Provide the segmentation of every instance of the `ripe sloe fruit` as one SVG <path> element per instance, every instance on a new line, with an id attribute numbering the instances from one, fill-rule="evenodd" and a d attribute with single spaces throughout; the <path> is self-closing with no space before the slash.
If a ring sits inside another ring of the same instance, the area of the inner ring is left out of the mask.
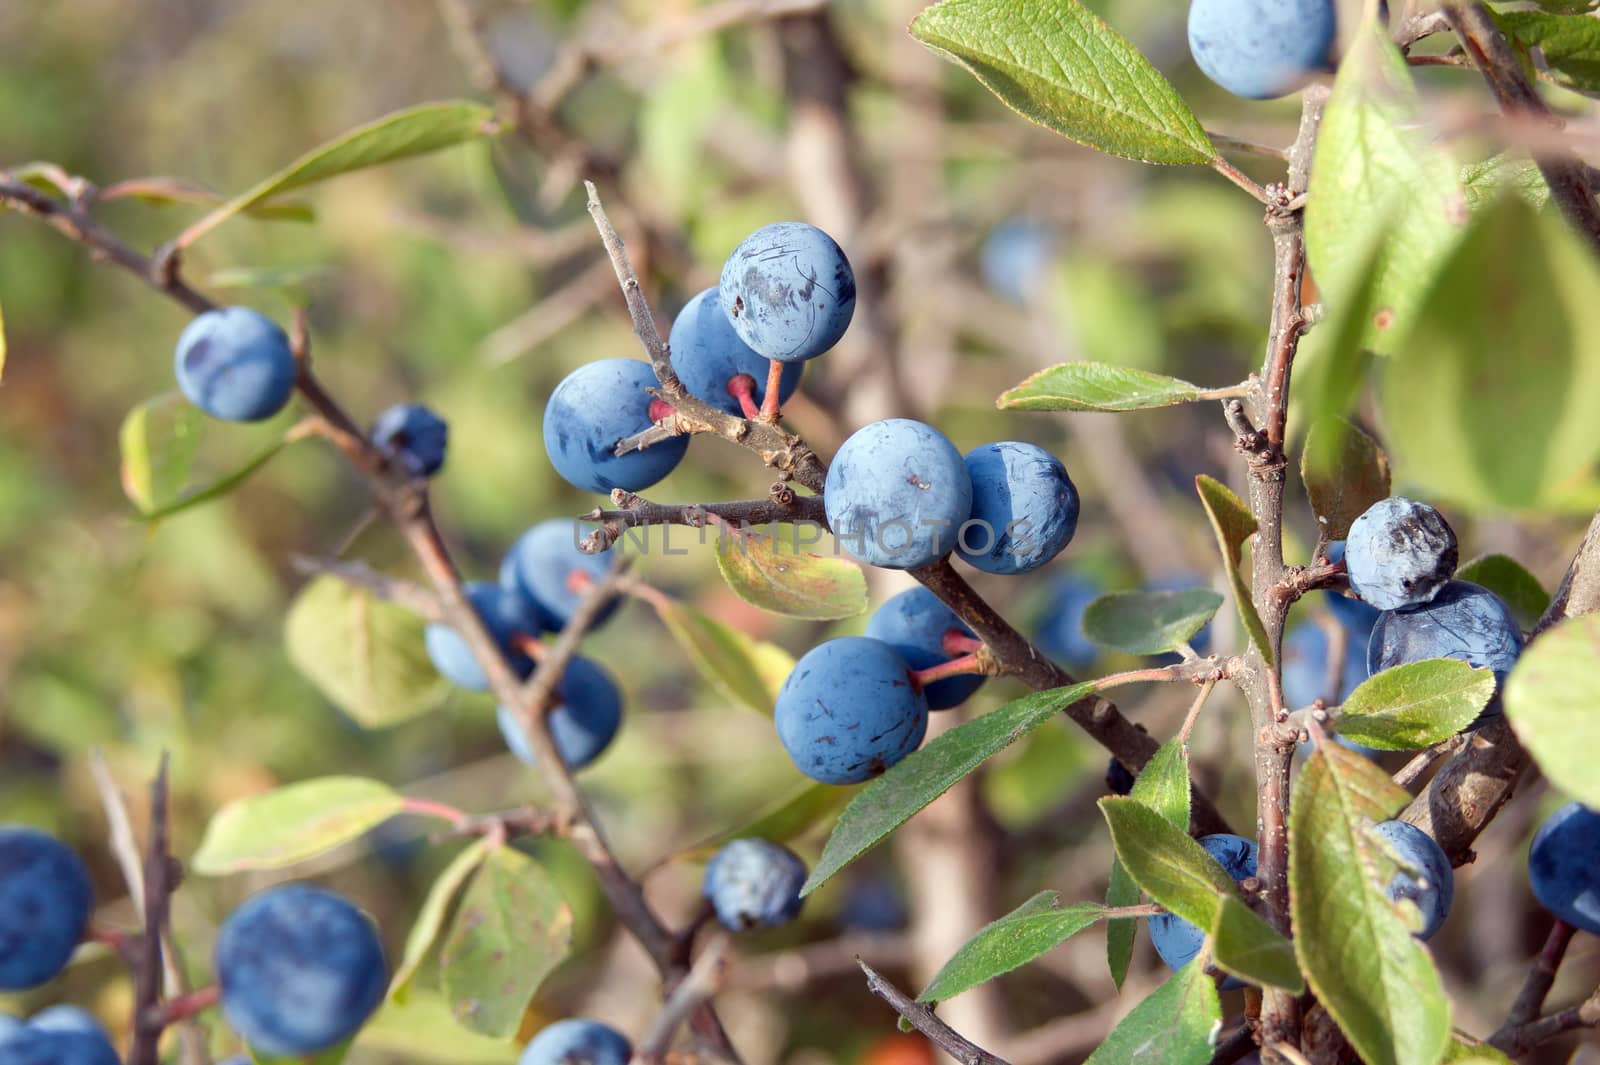
<path id="1" fill-rule="evenodd" d="M 757 927 L 781 925 L 793 919 L 801 910 L 802 900 L 799 893 L 807 877 L 807 870 L 802 860 L 787 848 L 765 839 L 749 838 L 731 841 L 718 850 L 706 867 L 702 893 L 711 902 L 719 921 L 733 932 Z"/>
<path id="2" fill-rule="evenodd" d="M 1062 463 L 1044 449 L 1028 443 L 1008 441 L 983 445 L 966 454 L 964 461 L 972 482 L 971 517 L 957 541 L 956 551 L 964 561 L 985 572 L 1004 575 L 1026 573 L 1052 560 L 1072 539 L 1079 516 L 1079 496 Z"/>
<path id="3" fill-rule="evenodd" d="M 660 387 L 651 366 L 636 359 L 614 358 L 589 363 L 573 371 L 554 389 L 546 405 L 542 434 L 548 457 L 559 475 L 575 487 L 585 491 L 607 493 L 617 488 L 641 491 L 668 476 L 682 459 L 690 442 L 687 435 L 676 436 L 622 456 L 613 454 L 617 443 L 652 426 L 649 410 L 652 398 L 644 389 Z"/>
<path id="4" fill-rule="evenodd" d="M 914 684 L 908 663 L 887 643 L 864 637 L 844 637 L 820 644 L 801 658 L 783 685 L 776 702 L 775 723 L 782 742 L 798 769 L 814 780 L 833 785 L 857 783 L 880 774 L 916 749 L 925 734 L 929 713 L 927 700 Z"/>
<path id="5" fill-rule="evenodd" d="M 622 716 L 622 698 L 613 678 L 592 660 L 579 656 L 569 662 L 556 691 L 561 704 L 549 712 L 548 721 L 552 738 L 564 763 L 574 771 L 589 765 L 609 746 L 619 729 Z M 535 764 L 536 759 L 516 716 L 509 708 L 502 706 L 497 709 L 497 720 L 506 745 L 518 759 L 529 765 Z"/>
<path id="6" fill-rule="evenodd" d="M 369 918 L 341 896 L 309 885 L 293 883 L 270 888 L 251 897 L 228 917 L 219 930 L 214 957 L 223 1010 L 230 1025 L 258 1053 L 295 1057 L 329 1048 L 356 1033 L 382 1001 L 387 985 L 387 966 L 377 930 Z"/>
<path id="7" fill-rule="evenodd" d="M 523 597 L 490 582 L 469 582 L 462 587 L 467 598 L 492 636 L 507 655 L 507 661 L 520 678 L 532 673 L 533 662 L 512 648 L 513 637 L 519 634 L 538 636 L 548 625 L 548 621 L 531 609 Z M 427 626 L 424 633 L 425 646 L 431 661 L 440 674 L 459 687 L 480 692 L 489 688 L 489 681 L 464 638 L 448 625 L 435 623 Z"/>
<path id="8" fill-rule="evenodd" d="M 1351 588 L 1370 605 L 1386 611 L 1421 604 L 1431 600 L 1454 574 L 1458 560 L 1457 536 L 1436 508 L 1396 496 L 1375 503 L 1352 523 L 1344 556 Z"/>
<path id="9" fill-rule="evenodd" d="M 975 634 L 954 612 L 926 588 L 920 586 L 897 594 L 876 611 L 866 627 L 865 636 L 885 642 L 895 650 L 913 670 L 922 670 L 946 662 L 952 657 L 943 651 L 943 637 L 951 628 L 970 638 Z M 980 674 L 952 676 L 925 686 L 924 693 L 931 710 L 947 709 L 959 705 L 972 695 L 987 678 Z"/>
<path id="10" fill-rule="evenodd" d="M 1394 875 L 1386 890 L 1391 900 L 1409 899 L 1421 911 L 1423 926 L 1415 935 L 1426 941 L 1439 930 L 1449 913 L 1453 899 L 1453 874 L 1449 860 L 1437 843 L 1424 831 L 1412 824 L 1398 820 L 1388 820 L 1374 826 L 1374 832 L 1386 841 L 1405 864 L 1416 870 L 1416 874 L 1403 870 Z"/>
<path id="11" fill-rule="evenodd" d="M 519 1060 L 519 1065 L 627 1065 L 632 1055 L 632 1048 L 629 1040 L 608 1025 L 588 1019 L 566 1019 L 546 1027 L 528 1044 Z"/>
<path id="12" fill-rule="evenodd" d="M 583 577 L 596 582 L 606 578 L 613 558 L 609 553 L 591 554 L 579 549 L 578 541 L 588 530 L 583 526 L 571 520 L 552 519 L 535 524 L 521 535 L 504 557 L 500 570 L 500 586 L 516 590 L 536 606 L 551 630 L 558 631 L 570 621 L 586 594 Z M 612 616 L 621 602 L 614 598 L 598 616 L 593 627 L 597 628 Z"/>
<path id="13" fill-rule="evenodd" d="M 249 307 L 227 307 L 200 313 L 180 335 L 175 354 L 175 371 L 180 389 L 192 404 L 211 416 L 225 420 L 246 422 L 264 420 L 281 411 L 289 400 L 298 372 L 287 336 L 277 324 Z"/>
<path id="14" fill-rule="evenodd" d="M 1336 33 L 1336 5 L 1333 0 L 1193 0 L 1188 14 L 1188 37 L 1191 53 L 1202 71 L 1213 81 L 1234 95 L 1249 99 L 1270 99 L 1295 91 L 1318 72 L 1328 70 Z"/>
<path id="15" fill-rule="evenodd" d="M 448 424 L 430 409 L 420 404 L 402 404 L 387 408 L 374 423 L 371 435 L 374 443 L 390 460 L 396 462 L 413 477 L 428 477 L 440 470 L 445 459 L 448 441 Z"/>
<path id="16" fill-rule="evenodd" d="M 81 939 L 92 907 L 92 889 L 89 875 L 79 856 L 56 838 L 28 827 L 0 825 L 0 990 L 24 990 L 44 984 L 63 970 Z"/>
<path id="17" fill-rule="evenodd" d="M 1504 602 L 1488 590 L 1469 582 L 1452 580 L 1429 602 L 1409 609 L 1384 611 L 1374 626 L 1368 645 L 1368 667 L 1371 674 L 1402 664 L 1440 657 L 1455 659 L 1494 670 L 1498 692 L 1469 730 L 1504 712 L 1499 692 L 1523 647 L 1523 637 L 1516 620 Z"/>
<path id="18" fill-rule="evenodd" d="M 1535 833 L 1529 852 L 1529 874 L 1532 891 L 1542 906 L 1554 916 L 1585 931 L 1600 935 L 1600 815 L 1576 801 L 1561 807 L 1546 820 Z"/>
<path id="19" fill-rule="evenodd" d="M 856 297 L 854 273 L 842 249 L 824 231 L 803 222 L 782 222 L 765 225 L 743 240 L 726 261 L 719 280 L 719 301 L 724 313 L 744 343 L 765 358 L 787 363 L 803 362 L 823 354 L 837 344 L 852 319 Z"/>
<path id="20" fill-rule="evenodd" d="M 972 512 L 972 483 L 961 455 L 941 432 L 923 423 L 906 419 L 891 419 L 869 424 L 847 438 L 828 469 L 825 485 L 825 507 L 831 529 L 852 554 L 868 564 L 893 569 L 912 569 L 930 564 L 952 551 L 960 528 Z"/>
<path id="21" fill-rule="evenodd" d="M 1198 954 L 1207 933 L 1180 917 L 1167 913 L 1148 918 L 1148 925 L 1152 943 L 1163 961 L 1174 971 L 1179 970 Z M 1201 837 L 1197 841 L 1225 870 L 1235 881 L 1242 881 L 1257 874 L 1257 846 L 1255 842 L 1236 835 L 1222 833 Z M 1245 985 L 1236 978 L 1228 976 L 1221 986 L 1225 989 L 1235 989 Z"/>
<path id="22" fill-rule="evenodd" d="M 717 286 L 699 293 L 688 302 L 675 319 L 669 335 L 670 362 L 687 391 L 704 402 L 737 416 L 744 415 L 738 399 L 728 391 L 729 379 L 741 374 L 749 375 L 755 382 L 753 398 L 758 406 L 764 401 L 770 361 L 745 343 L 721 309 Z M 780 379 L 779 401 L 785 403 L 797 388 L 804 370 L 804 362 L 787 363 Z"/>

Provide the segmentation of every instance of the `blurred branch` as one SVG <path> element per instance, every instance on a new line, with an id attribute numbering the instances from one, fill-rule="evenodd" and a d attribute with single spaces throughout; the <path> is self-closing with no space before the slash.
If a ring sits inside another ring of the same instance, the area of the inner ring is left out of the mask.
<path id="1" fill-rule="evenodd" d="M 911 999 L 864 961 L 857 961 L 873 994 L 885 1001 L 913 1027 L 922 1033 L 962 1065 L 1006 1065 L 1010 1064 L 972 1043 L 946 1024 L 927 1006 Z"/>
<path id="2" fill-rule="evenodd" d="M 552 229 L 542 229 L 530 226 L 517 228 L 476 228 L 417 211 L 402 210 L 396 214 L 395 221 L 401 227 L 459 250 L 477 253 L 507 255 L 534 266 L 547 266 L 564 259 L 588 252 L 592 246 L 592 236 L 589 223 L 581 218 Z"/>
<path id="3" fill-rule="evenodd" d="M 1498 1032 L 1489 1040 L 1489 1044 L 1511 1058 L 1520 1058 L 1544 1042 L 1569 1031 L 1600 1026 L 1600 989 L 1597 989 L 1588 999 L 1578 1006 L 1572 1007 L 1546 1017 Z"/>
<path id="4" fill-rule="evenodd" d="M 1502 111 L 1510 118 L 1525 118 L 1558 129 L 1564 124 L 1548 107 L 1528 79 L 1511 46 L 1486 8 L 1480 2 L 1447 4 L 1442 11 L 1473 63 L 1479 68 Z M 1600 209 L 1591 191 L 1588 168 L 1569 151 L 1552 148 L 1535 154 L 1534 159 L 1568 221 L 1596 248 L 1600 250 Z"/>
<path id="5" fill-rule="evenodd" d="M 478 344 L 486 366 L 498 367 L 534 350 L 540 345 L 581 318 L 612 291 L 612 271 L 609 262 L 601 258 L 571 278 L 559 288 L 546 294 L 526 311 L 496 329 Z M 592 240 L 585 225 L 585 236 Z"/>
<path id="6" fill-rule="evenodd" d="M 659 1065 L 665 1058 L 675 1035 L 688 1017 L 703 1004 L 711 1000 L 724 986 L 727 974 L 726 957 L 730 941 L 726 934 L 719 934 L 705 947 L 689 972 L 670 994 L 661 1012 L 639 1043 L 633 1056 L 633 1065 Z"/>
<path id="7" fill-rule="evenodd" d="M 1509 1012 L 1505 1023 L 1490 1041 L 1494 1042 L 1508 1035 L 1511 1031 L 1532 1021 L 1539 1016 L 1555 980 L 1557 972 L 1577 929 L 1560 918 L 1556 918 L 1545 943 L 1531 968 L 1524 984 Z"/>
<path id="8" fill-rule="evenodd" d="M 133 1040 L 126 1065 L 159 1065 L 159 1040 L 166 1024 L 160 1014 L 164 985 L 163 948 L 161 930 L 167 925 L 171 894 L 182 877 L 176 861 L 170 854 L 168 840 L 168 755 L 162 752 L 157 773 L 151 786 L 149 836 L 143 869 L 144 894 L 143 923 L 134 982 Z"/>
<path id="9" fill-rule="evenodd" d="M 909 962 L 913 954 L 913 945 L 904 933 L 874 933 L 849 935 L 752 958 L 740 959 L 735 968 L 733 983 L 744 991 L 763 991 L 771 989 L 793 993 L 802 991 L 824 979 L 855 973 L 862 957 L 877 966 L 898 967 Z"/>
<path id="10" fill-rule="evenodd" d="M 438 597 L 427 589 L 416 583 L 377 572 L 364 562 L 350 562 L 292 554 L 289 560 L 291 565 L 297 572 L 307 576 L 332 576 L 348 584 L 368 591 L 381 600 L 403 606 L 430 623 L 444 624 L 446 616 Z"/>

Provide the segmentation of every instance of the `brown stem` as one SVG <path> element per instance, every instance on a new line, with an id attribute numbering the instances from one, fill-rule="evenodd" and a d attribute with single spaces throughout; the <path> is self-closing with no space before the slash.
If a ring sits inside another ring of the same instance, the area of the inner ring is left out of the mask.
<path id="1" fill-rule="evenodd" d="M 166 924 L 171 894 L 182 874 L 168 849 L 168 755 L 163 751 L 152 787 L 149 833 L 143 872 L 144 894 L 143 923 L 138 962 L 135 971 L 135 1000 L 133 1041 L 128 1056 L 128 1065 L 159 1065 L 159 1039 L 166 1024 L 159 1013 L 164 984 L 163 952 L 160 930 Z"/>
<path id="2" fill-rule="evenodd" d="M 1544 1042 L 1569 1031 L 1600 1026 L 1600 989 L 1581 1004 L 1516 1027 L 1500 1030 L 1489 1042 L 1491 1046 L 1512 1058 L 1520 1058 Z"/>
<path id="3" fill-rule="evenodd" d="M 926 1005 L 913 1000 L 864 961 L 858 958 L 857 963 L 865 975 L 871 992 L 886 1002 L 910 1024 L 957 1061 L 967 1065 L 1009 1065 L 1007 1063 L 973 1043 L 951 1028 Z"/>
<path id="4" fill-rule="evenodd" d="M 1540 1015 L 1569 945 L 1578 929 L 1557 917 L 1554 922 L 1544 945 L 1531 968 L 1524 984 L 1508 1014 L 1506 1022 L 1489 1042 L 1493 1043 L 1508 1035 L 1512 1029 L 1528 1024 Z"/>
<path id="5" fill-rule="evenodd" d="M 579 520 L 598 523 L 600 527 L 586 537 L 583 545 L 586 550 L 605 551 L 621 539 L 625 528 L 659 525 L 678 525 L 701 529 L 710 524 L 710 518 L 719 518 L 736 528 L 776 524 L 809 524 L 823 530 L 828 527 L 821 497 L 797 494 L 790 486 L 781 483 L 774 485 L 774 498 L 707 504 L 656 504 L 632 493 L 614 492 L 612 497 L 621 509 L 605 510 L 597 509 L 580 516 Z"/>
<path id="6" fill-rule="evenodd" d="M 1545 103 L 1527 77 L 1512 48 L 1487 9 L 1480 2 L 1447 4 L 1443 12 L 1474 64 L 1479 68 L 1502 111 L 1511 119 L 1523 119 L 1559 130 L 1563 124 Z M 1534 159 L 1567 220 L 1595 247 L 1600 249 L 1600 209 L 1592 192 L 1587 166 L 1569 151 L 1548 148 L 1535 152 Z"/>

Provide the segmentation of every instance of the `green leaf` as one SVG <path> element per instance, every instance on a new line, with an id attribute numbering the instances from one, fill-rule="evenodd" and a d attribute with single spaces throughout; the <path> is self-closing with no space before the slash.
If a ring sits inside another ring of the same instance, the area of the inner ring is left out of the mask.
<path id="1" fill-rule="evenodd" d="M 285 645 L 291 663 L 327 698 L 365 727 L 382 727 L 412 718 L 440 706 L 451 690 L 429 661 L 423 644 L 424 621 L 404 607 L 378 599 L 369 591 L 330 576 L 316 578 L 299 593 L 285 620 Z"/>
<path id="2" fill-rule="evenodd" d="M 679 854 L 678 859 L 701 862 L 707 860 L 726 843 L 735 839 L 758 838 L 786 844 L 840 810 L 857 790 L 855 786 L 841 787 L 815 783 L 805 787 L 791 798 L 766 811 L 751 821 L 721 833 Z"/>
<path id="3" fill-rule="evenodd" d="M 1238 895 L 1238 886 L 1220 864 L 1184 831 L 1132 797 L 1105 797 L 1098 804 L 1108 824 L 1117 855 L 1140 888 L 1163 907 L 1200 928 L 1211 928 L 1222 897 Z"/>
<path id="4" fill-rule="evenodd" d="M 166 177 L 148 177 L 120 181 L 102 190 L 98 198 L 102 200 L 121 199 L 135 199 L 153 206 L 167 206 L 177 204 L 217 205 L 226 202 L 226 197 L 197 183 L 183 179 Z M 258 203 L 245 210 L 245 214 L 265 220 L 311 222 L 316 217 L 311 207 L 300 203 Z"/>
<path id="5" fill-rule="evenodd" d="M 493 110 L 480 104 L 461 100 L 425 104 L 398 111 L 355 129 L 315 149 L 238 196 L 221 205 L 185 230 L 174 243 L 184 249 L 225 221 L 276 196 L 350 172 L 435 151 L 495 133 Z"/>
<path id="6" fill-rule="evenodd" d="M 239 468 L 203 488 L 188 493 L 161 505 L 139 513 L 138 518 L 141 522 L 152 523 L 168 518 L 199 505 L 225 497 L 262 469 L 293 441 L 286 437 L 273 442 Z"/>
<path id="7" fill-rule="evenodd" d="M 1600 424 L 1587 401 L 1600 387 L 1600 264 L 1557 215 L 1535 211 L 1518 197 L 1507 196 L 1478 214 L 1470 230 L 1441 268 L 1400 353 L 1388 362 L 1378 384 L 1388 442 L 1402 480 L 1418 483 L 1432 495 L 1482 507 L 1529 507 L 1557 499 L 1600 460 Z M 1537 353 L 1537 357 L 1507 359 L 1506 352 Z"/>
<path id="8" fill-rule="evenodd" d="M 1241 571 L 1242 545 L 1257 532 L 1257 523 L 1246 505 L 1225 485 L 1206 475 L 1196 477 L 1196 486 L 1214 531 L 1240 616 L 1246 631 L 1269 666 L 1273 665 L 1274 653 L 1268 641 L 1265 628 L 1255 607 L 1250 587 Z"/>
<path id="9" fill-rule="evenodd" d="M 332 278 L 337 274 L 337 267 L 325 265 L 276 267 L 233 267 L 212 272 L 206 280 L 211 288 L 260 289 L 277 293 L 294 306 L 306 306 L 310 302 L 313 283 Z"/>
<path id="10" fill-rule="evenodd" d="M 1346 700 L 1336 722 L 1337 732 L 1345 738 L 1379 750 L 1417 750 L 1450 738 L 1472 723 L 1492 699 L 1496 685 L 1492 670 L 1474 668 L 1464 662 L 1441 658 L 1409 663 L 1379 672 L 1360 684 Z"/>
<path id="11" fill-rule="evenodd" d="M 862 788 L 847 805 L 801 892 L 806 896 L 991 757 L 1093 692 L 1093 683 L 1080 684 L 1033 693 L 943 733 Z"/>
<path id="12" fill-rule="evenodd" d="M 1223 597 L 1209 589 L 1196 588 L 1169 592 L 1150 591 L 1119 593 L 1095 599 L 1085 610 L 1082 620 L 1082 632 L 1092 642 L 1115 650 L 1141 655 L 1168 652 L 1187 642 L 1209 622 L 1223 602 Z"/>
<path id="13" fill-rule="evenodd" d="M 488 841 L 481 836 L 459 852 L 433 882 L 407 937 L 401 961 L 390 980 L 389 999 L 403 1002 L 409 997 L 411 981 L 439 934 L 451 904 L 463 884 L 481 865 L 489 851 Z"/>
<path id="14" fill-rule="evenodd" d="M 1502 1065 L 1513 1065 L 1512 1060 L 1499 1051 L 1480 1041 L 1459 1033 L 1454 1033 L 1441 1065 Z"/>
<path id="15" fill-rule="evenodd" d="M 1130 44 L 1076 0 L 1055 0 L 1047 5 L 1024 0 L 945 0 L 923 11 L 911 24 L 910 34 L 941 56 L 961 65 L 1019 115 L 1089 147 L 1128 159 L 1161 164 L 1207 164 L 1218 154 L 1201 125 L 1171 84 Z"/>
<path id="16" fill-rule="evenodd" d="M 1158 813 L 1176 828 L 1187 830 L 1191 813 L 1191 786 L 1186 748 L 1182 736 L 1164 742 L 1136 778 L 1129 797 Z M 1131 918 L 1112 918 L 1107 925 L 1107 957 L 1114 983 L 1120 989 L 1128 971 L 1138 922 Z M 1118 857 L 1114 855 L 1106 902 L 1107 908 L 1121 908 L 1136 905 L 1140 900 L 1139 888 Z"/>
<path id="17" fill-rule="evenodd" d="M 1124 412 L 1164 407 L 1214 398 L 1230 391 L 1226 389 L 1208 391 L 1182 380 L 1138 369 L 1092 362 L 1070 362 L 1039 371 L 999 397 L 995 405 L 1002 410 L 1054 411 L 1099 411 Z"/>
<path id="18" fill-rule="evenodd" d="M 1295 952 L 1308 984 L 1368 1065 L 1436 1065 L 1450 1038 L 1450 1009 L 1431 959 L 1383 888 L 1399 867 L 1367 826 L 1392 816 L 1410 798 L 1382 769 L 1335 743 L 1321 742 L 1301 773 L 1292 797 L 1290 828 L 1290 890 Z"/>
<path id="19" fill-rule="evenodd" d="M 1298 994 L 1304 990 L 1304 981 L 1297 967 L 1292 944 L 1239 899 L 1229 896 L 1223 898 L 1210 929 L 1213 959 L 1217 967 L 1254 985 L 1275 987 Z"/>
<path id="20" fill-rule="evenodd" d="M 1495 201 L 1506 191 L 1511 191 L 1523 197 L 1534 208 L 1543 208 L 1550 200 L 1550 189 L 1536 163 L 1528 158 L 1502 153 L 1484 160 L 1463 166 L 1460 175 L 1470 209 L 1476 210 Z"/>
<path id="21" fill-rule="evenodd" d="M 1101 918 L 1105 908 L 1096 903 L 1082 903 L 1059 909 L 1060 896 L 1055 891 L 1042 891 L 1007 915 L 987 925 L 963 945 L 940 970 L 918 998 L 924 1002 L 940 1002 L 1018 968 L 1053 949 Z"/>
<path id="22" fill-rule="evenodd" d="M 1506 32 L 1523 45 L 1538 48 L 1544 57 L 1545 67 L 1551 79 L 1564 87 L 1583 93 L 1594 94 L 1600 91 L 1600 20 L 1586 15 L 1558 15 L 1532 11 L 1497 12 L 1496 19 Z"/>
<path id="23" fill-rule="evenodd" d="M 401 999 L 390 999 L 360 1031 L 360 1040 L 363 1051 L 370 1055 L 380 1053 L 384 1060 L 445 1063 L 449 1065 L 515 1065 L 522 1049 L 515 1044 L 465 1031 L 454 1023 L 448 1006 L 442 997 L 431 990 L 415 989 Z"/>
<path id="24" fill-rule="evenodd" d="M 865 577 L 860 567 L 849 560 L 800 551 L 797 546 L 802 542 L 797 527 L 771 526 L 764 533 L 746 532 L 721 524 L 716 547 L 718 567 L 725 581 L 742 599 L 773 613 L 811 620 L 835 620 L 855 616 L 867 610 L 868 602 Z M 786 553 L 779 548 L 786 540 L 792 548 Z M 792 535 L 782 533 L 787 527 Z"/>
<path id="25" fill-rule="evenodd" d="M 1209 1065 L 1215 1046 L 1215 1037 L 1221 1026 L 1221 1008 L 1216 984 L 1196 959 L 1183 967 L 1135 1007 L 1116 1026 L 1103 1044 L 1086 1060 L 1085 1065 Z"/>
<path id="26" fill-rule="evenodd" d="M 795 664 L 793 658 L 776 645 L 756 640 L 686 604 L 671 600 L 664 600 L 655 605 L 661 620 L 699 670 L 729 701 L 768 715 L 772 714 L 778 689 Z"/>
<path id="27" fill-rule="evenodd" d="M 1344 418 L 1355 408 L 1367 382 L 1373 358 L 1362 339 L 1368 327 L 1369 308 L 1379 292 L 1378 267 L 1383 251 L 1383 233 L 1373 235 L 1354 272 L 1357 280 L 1338 293 L 1322 293 L 1328 319 L 1302 340 L 1291 384 L 1293 424 L 1317 425 Z"/>
<path id="28" fill-rule="evenodd" d="M 1328 303 L 1336 307 L 1364 296 L 1361 307 L 1351 309 L 1362 321 L 1361 345 L 1383 354 L 1397 353 L 1441 261 L 1460 236 L 1467 209 L 1456 162 L 1445 147 L 1425 140 L 1418 101 L 1407 65 L 1381 23 L 1370 19 L 1342 60 L 1321 126 L 1305 215 L 1306 243 L 1310 266 Z"/>
<path id="29" fill-rule="evenodd" d="M 282 868 L 310 859 L 360 836 L 403 810 L 404 798 L 383 783 L 365 778 L 336 776 L 308 780 L 228 803 L 212 817 L 190 865 L 204 875 L 224 875 L 243 871 Z"/>
<path id="30" fill-rule="evenodd" d="M 464 894 L 441 952 L 441 987 L 457 1022 L 466 1029 L 486 1035 L 505 1038 L 517 1033 L 527 1005 L 543 980 L 569 953 L 574 916 L 551 877 L 538 863 L 513 847 L 503 846 L 492 851 Z"/>
<path id="31" fill-rule="evenodd" d="M 1518 738 L 1554 786 L 1589 806 L 1600 808 L 1600 775 L 1595 774 L 1592 755 L 1600 738 L 1600 716 L 1595 712 L 1600 703 L 1600 615 L 1583 615 L 1559 623 L 1534 640 L 1518 661 L 1505 684 L 1505 712 Z"/>
<path id="32" fill-rule="evenodd" d="M 1457 573 L 1457 579 L 1477 584 L 1493 592 L 1507 603 L 1521 628 L 1532 630 L 1550 605 L 1551 597 L 1544 589 L 1538 579 L 1519 563 L 1504 554 L 1489 554 L 1473 560 L 1460 568 Z"/>
<path id="33" fill-rule="evenodd" d="M 198 450 L 205 417 L 178 393 L 171 393 L 147 401 L 133 408 L 125 418 L 120 428 L 121 476 L 124 493 L 143 513 L 148 514 L 175 503 L 187 484 Z"/>
<path id="34" fill-rule="evenodd" d="M 1351 523 L 1372 505 L 1390 495 L 1390 470 L 1387 456 L 1375 440 L 1343 417 L 1316 422 L 1308 433 L 1302 455 L 1301 474 L 1318 526 L 1319 537 L 1324 542 L 1346 539 Z"/>

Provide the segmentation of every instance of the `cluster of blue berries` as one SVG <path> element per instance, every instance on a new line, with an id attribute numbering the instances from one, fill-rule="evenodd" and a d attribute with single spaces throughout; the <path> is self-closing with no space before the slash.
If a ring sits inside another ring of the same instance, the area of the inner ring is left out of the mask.
<path id="1" fill-rule="evenodd" d="M 468 600 L 520 680 L 530 677 L 538 664 L 527 652 L 538 648 L 541 634 L 560 632 L 571 620 L 589 586 L 607 575 L 609 557 L 583 552 L 576 540 L 582 525 L 554 518 L 534 525 L 520 536 L 501 561 L 497 582 L 468 582 L 464 587 Z M 548 715 L 552 737 L 565 764 L 575 770 L 589 765 L 609 746 L 619 730 L 623 709 L 621 692 L 611 675 L 596 662 L 582 656 L 571 659 L 555 688 L 559 704 Z M 424 632 L 425 647 L 437 671 L 454 685 L 472 691 L 487 691 L 490 683 L 463 636 L 444 624 L 431 624 Z M 535 758 L 519 720 L 509 707 L 498 708 L 497 721 L 509 749 L 519 759 L 531 765 Z M 614 602 L 597 617 L 594 627 L 604 624 L 616 611 Z"/>
<path id="2" fill-rule="evenodd" d="M 805 363 L 836 346 L 853 317 L 856 292 L 854 274 L 843 251 L 825 232 L 801 222 L 768 224 L 745 238 L 725 263 L 718 285 L 694 296 L 677 316 L 669 334 L 669 361 L 688 394 L 727 413 L 752 418 L 776 408 L 797 389 Z M 674 435 L 618 456 L 617 446 L 675 413 L 670 404 L 649 394 L 661 385 L 649 364 L 631 359 L 606 359 L 586 364 L 569 374 L 552 393 L 545 410 L 543 432 L 546 451 L 558 474 L 584 492 L 642 491 L 671 474 L 687 452 L 689 436 Z M 775 379 L 779 395 L 770 398 L 766 391 Z"/>
<path id="3" fill-rule="evenodd" d="M 1453 578 L 1458 558 L 1456 535 L 1438 511 L 1428 505 L 1397 497 L 1377 502 L 1352 523 L 1343 556 L 1352 590 L 1369 604 L 1382 610 L 1372 625 L 1367 647 L 1367 669 L 1371 673 L 1426 659 L 1444 657 L 1492 670 L 1500 687 L 1524 648 L 1523 633 L 1509 607 L 1495 594 L 1475 584 Z M 1503 713 L 1499 691 L 1470 729 Z"/>
<path id="4" fill-rule="evenodd" d="M 221 926 L 214 957 L 222 1008 L 232 1028 L 259 1054 L 297 1056 L 319 1052 L 353 1036 L 381 1003 L 388 981 L 386 961 L 376 928 L 354 905 L 335 894 L 300 883 L 271 888 L 245 901 Z M 87 930 L 93 900 L 90 876 L 81 859 L 60 841 L 36 829 L 0 825 L 0 992 L 39 988 L 62 972 Z M 23 1022 L 0 1013 L 0 1065 L 115 1065 L 119 1060 L 106 1034 L 88 1014 L 72 1007 L 52 1007 Z"/>

